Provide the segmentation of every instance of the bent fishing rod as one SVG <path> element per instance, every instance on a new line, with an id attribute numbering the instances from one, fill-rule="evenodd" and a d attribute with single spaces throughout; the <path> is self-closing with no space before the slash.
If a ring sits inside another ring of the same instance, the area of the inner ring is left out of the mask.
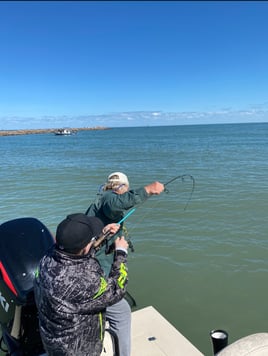
<path id="1" fill-rule="evenodd" d="M 187 176 L 188 177 L 192 180 L 192 187 L 189 198 L 188 199 L 184 208 L 184 210 L 186 210 L 190 201 L 191 201 L 192 197 L 195 187 L 195 180 L 193 176 L 191 175 L 185 174 L 183 175 L 179 175 L 175 177 L 168 181 L 169 182 L 164 183 L 164 192 L 169 193 L 169 190 L 165 187 L 169 184 L 180 178 L 181 178 L 183 182 Z"/>
<path id="2" fill-rule="evenodd" d="M 173 178 L 167 182 L 163 184 L 164 186 L 164 191 L 167 195 L 169 192 L 167 185 L 168 185 L 178 179 L 182 179 L 183 182 L 187 176 L 188 177 L 192 180 L 192 187 L 189 198 L 188 199 L 185 205 L 184 210 L 186 210 L 192 198 L 193 193 L 195 188 L 195 180 L 193 176 L 191 175 L 186 174 L 182 175 L 179 175 Z M 138 207 L 136 208 L 132 208 L 125 216 L 125 217 L 118 222 L 120 224 L 125 220 L 133 213 L 138 209 Z"/>
<path id="3" fill-rule="evenodd" d="M 164 191 L 165 193 L 169 193 L 169 191 L 166 186 L 178 179 L 182 179 L 183 182 L 187 176 L 188 177 L 192 180 L 192 187 L 190 195 L 188 199 L 184 208 L 184 210 L 186 210 L 191 199 L 195 188 L 195 180 L 193 176 L 185 174 L 186 175 L 179 175 L 173 178 L 167 182 L 163 184 L 164 186 Z M 108 237 L 110 240 L 110 238 L 115 235 L 108 232 L 104 234 L 101 234 L 95 241 L 93 246 L 97 252 L 98 249 L 99 250 L 106 240 L 108 241 Z M 130 210 L 128 212 L 117 224 L 120 225 L 132 215 L 138 208 L 137 206 L 137 208 L 133 208 Z"/>

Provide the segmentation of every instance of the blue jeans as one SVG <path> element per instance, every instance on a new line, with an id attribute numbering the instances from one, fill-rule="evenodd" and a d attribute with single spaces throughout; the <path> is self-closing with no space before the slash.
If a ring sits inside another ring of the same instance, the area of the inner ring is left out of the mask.
<path id="1" fill-rule="evenodd" d="M 106 319 L 109 323 L 110 329 L 115 332 L 118 337 L 119 342 L 119 346 L 120 356 L 130 356 L 131 352 L 131 309 L 128 303 L 125 299 L 123 299 L 113 305 L 106 308 Z"/>

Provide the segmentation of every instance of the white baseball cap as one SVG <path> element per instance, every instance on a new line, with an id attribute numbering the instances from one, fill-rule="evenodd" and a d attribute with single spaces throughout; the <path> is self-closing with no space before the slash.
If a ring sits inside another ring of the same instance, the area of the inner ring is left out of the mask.
<path id="1" fill-rule="evenodd" d="M 113 172 L 115 173 L 111 173 L 108 177 L 108 182 L 111 183 L 125 184 L 125 185 L 129 186 L 129 183 L 128 178 L 124 173 L 118 172 Z"/>

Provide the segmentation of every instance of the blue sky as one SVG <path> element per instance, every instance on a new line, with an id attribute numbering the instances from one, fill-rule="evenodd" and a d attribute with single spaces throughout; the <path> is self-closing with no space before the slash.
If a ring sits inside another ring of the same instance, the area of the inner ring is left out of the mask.
<path id="1" fill-rule="evenodd" d="M 0 131 L 9 129 L 104 126 L 111 127 L 134 126 L 199 124 L 241 122 L 268 122 L 268 2 L 261 1 L 65 1 L 0 1 Z"/>

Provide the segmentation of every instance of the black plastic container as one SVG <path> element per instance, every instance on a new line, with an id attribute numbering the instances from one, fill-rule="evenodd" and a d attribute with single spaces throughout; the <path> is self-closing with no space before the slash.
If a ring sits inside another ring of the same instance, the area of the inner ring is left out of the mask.
<path id="1" fill-rule="evenodd" d="M 213 347 L 213 351 L 214 355 L 216 355 L 224 348 L 228 345 L 228 334 L 227 332 L 223 330 L 218 329 L 216 330 L 212 330 L 210 333 L 210 335 Z"/>

